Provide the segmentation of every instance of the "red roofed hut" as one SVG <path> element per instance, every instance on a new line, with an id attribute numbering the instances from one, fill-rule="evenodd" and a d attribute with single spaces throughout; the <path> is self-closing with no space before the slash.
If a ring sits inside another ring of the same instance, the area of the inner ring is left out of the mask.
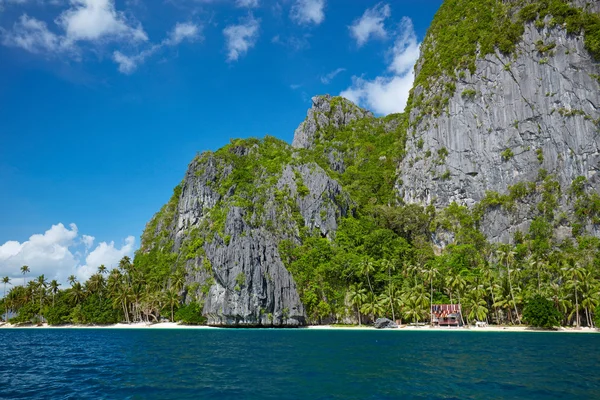
<path id="1" fill-rule="evenodd" d="M 460 305 L 456 304 L 434 304 L 431 311 L 432 313 L 432 320 L 433 324 L 442 327 L 457 327 L 462 326 L 462 322 L 461 309 Z"/>

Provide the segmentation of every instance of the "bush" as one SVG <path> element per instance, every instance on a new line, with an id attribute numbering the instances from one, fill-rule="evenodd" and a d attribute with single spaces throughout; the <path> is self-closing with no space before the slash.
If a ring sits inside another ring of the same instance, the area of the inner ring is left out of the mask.
<path id="1" fill-rule="evenodd" d="M 513 151 L 509 148 L 510 149 L 505 149 L 505 150 L 501 152 L 501 156 L 504 161 L 507 161 L 513 158 L 514 156 L 514 155 Z"/>
<path id="2" fill-rule="evenodd" d="M 180 322 L 184 324 L 197 325 L 206 324 L 206 318 L 202 314 L 202 308 L 199 303 L 194 302 L 190 303 L 179 308 L 175 314 L 175 321 Z"/>
<path id="3" fill-rule="evenodd" d="M 594 312 L 594 323 L 596 327 L 599 327 L 600 325 L 600 305 L 598 306 L 597 306 Z"/>
<path id="4" fill-rule="evenodd" d="M 528 300 L 523 311 L 523 319 L 529 324 L 535 327 L 550 328 L 560 325 L 560 321 L 562 317 L 561 313 L 555 308 L 553 303 L 540 295 L 536 295 Z"/>

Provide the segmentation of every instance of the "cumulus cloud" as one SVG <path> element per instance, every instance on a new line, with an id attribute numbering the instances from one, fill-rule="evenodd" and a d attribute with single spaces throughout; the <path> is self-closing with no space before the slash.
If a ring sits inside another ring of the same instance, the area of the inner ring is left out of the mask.
<path id="1" fill-rule="evenodd" d="M 318 25 L 322 23 L 325 18 L 324 10 L 325 6 L 325 0 L 296 0 L 290 11 L 290 18 L 298 24 L 305 25 L 311 24 Z"/>
<path id="2" fill-rule="evenodd" d="M 332 71 L 324 76 L 323 75 L 320 79 L 323 84 L 329 84 L 338 74 L 343 72 L 347 70 L 344 68 L 337 68 L 336 70 Z"/>
<path id="3" fill-rule="evenodd" d="M 412 87 L 414 79 L 413 67 L 419 56 L 419 46 L 412 22 L 409 18 L 405 17 L 401 23 L 394 44 L 387 54 L 389 61 L 386 75 L 377 77 L 372 80 L 367 80 L 362 77 L 354 76 L 352 86 L 343 91 L 340 95 L 362 106 L 367 107 L 379 114 L 389 114 L 403 111 L 408 100 L 409 92 Z"/>
<path id="4" fill-rule="evenodd" d="M 191 41 L 198 40 L 202 38 L 200 33 L 201 29 L 198 25 L 191 23 L 177 23 L 173 29 L 163 41 L 157 44 L 154 44 L 148 48 L 136 54 L 128 56 L 117 50 L 113 52 L 113 61 L 118 64 L 119 71 L 125 74 L 131 74 L 148 58 L 166 46 L 174 46 L 179 45 L 182 41 L 187 40 Z"/>
<path id="5" fill-rule="evenodd" d="M 67 39 L 72 41 L 85 40 L 96 40 L 106 38 L 120 39 L 127 41 L 148 41 L 147 35 L 140 24 L 128 21 L 124 14 L 115 10 L 114 0 L 71 0 L 71 8 L 65 11 L 59 16 L 55 22 L 65 30 Z"/>
<path id="6" fill-rule="evenodd" d="M 114 5 L 114 0 L 71 0 L 70 7 L 58 16 L 54 21 L 57 26 L 62 29 L 64 33 L 56 33 L 50 30 L 45 22 L 24 14 L 15 22 L 11 30 L 0 29 L 1 43 L 6 46 L 19 47 L 33 53 L 43 53 L 51 55 L 68 53 L 77 54 L 77 42 L 81 41 L 96 42 L 111 41 L 134 42 L 144 42 L 149 40 L 140 23 L 129 21 L 122 12 L 116 12 Z"/>
<path id="7" fill-rule="evenodd" d="M 134 251 L 135 239 L 133 236 L 129 236 L 125 239 L 125 243 L 119 248 L 116 247 L 114 241 L 108 242 L 101 242 L 94 250 L 89 253 L 85 259 L 85 264 L 77 268 L 77 275 L 79 280 L 84 281 L 88 279 L 92 275 L 97 272 L 97 268 L 101 265 L 103 265 L 110 269 L 112 267 L 116 267 L 121 259 L 125 256 L 131 256 Z"/>
<path id="8" fill-rule="evenodd" d="M 391 10 L 388 4 L 379 3 L 372 8 L 366 10 L 360 18 L 354 21 L 354 22 L 349 28 L 351 36 L 355 38 L 357 43 L 357 46 L 360 47 L 366 43 L 371 37 L 378 38 L 387 38 L 387 32 L 384 26 L 384 22 L 391 14 Z"/>
<path id="9" fill-rule="evenodd" d="M 41 234 L 34 234 L 28 240 L 21 243 L 17 241 L 8 241 L 0 246 L 0 276 L 8 276 L 13 280 L 13 284 L 20 284 L 23 277 L 20 272 L 21 266 L 28 265 L 31 271 L 27 277 L 31 278 L 44 274 L 47 280 L 56 279 L 65 285 L 68 275 L 75 274 L 81 281 L 85 280 L 94 273 L 99 265 L 103 264 L 108 267 L 116 265 L 123 256 L 133 256 L 135 241 L 134 236 L 126 237 L 124 244 L 119 247 L 113 242 L 108 243 L 104 242 L 99 243 L 91 252 L 87 252 L 93 245 L 94 237 L 87 235 L 79 235 L 78 228 L 74 223 L 66 227 L 60 222 Z M 83 245 L 87 255 L 84 261 L 78 250 Z"/>
<path id="10" fill-rule="evenodd" d="M 247 53 L 250 48 L 254 47 L 258 37 L 260 22 L 259 20 L 250 15 L 249 17 L 243 20 L 240 24 L 227 26 L 223 31 L 225 37 L 227 52 L 227 61 L 230 62 L 236 61 Z"/>

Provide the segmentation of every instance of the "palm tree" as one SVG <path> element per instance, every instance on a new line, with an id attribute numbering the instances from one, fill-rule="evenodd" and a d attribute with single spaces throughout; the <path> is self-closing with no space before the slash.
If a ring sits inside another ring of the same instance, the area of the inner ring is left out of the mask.
<path id="1" fill-rule="evenodd" d="M 166 291 L 166 295 L 165 299 L 168 306 L 169 305 L 170 306 L 171 314 L 171 321 L 174 322 L 174 307 L 179 304 L 180 300 L 179 294 L 175 287 L 171 287 L 170 289 Z"/>
<path id="2" fill-rule="evenodd" d="M 456 293 L 458 298 L 458 304 L 460 309 L 462 310 L 461 299 L 461 294 L 464 290 L 466 286 L 466 282 L 464 278 L 459 274 L 452 274 L 446 277 L 446 284 L 450 289 L 452 293 Z M 462 311 L 460 314 L 462 321 Z"/>
<path id="3" fill-rule="evenodd" d="M 426 310 L 423 306 L 417 299 L 411 297 L 407 297 L 404 302 L 404 315 L 407 319 L 414 320 L 419 323 L 420 319 L 426 315 Z"/>
<path id="4" fill-rule="evenodd" d="M 2 282 L 4 285 L 4 294 L 3 298 L 5 303 L 5 321 L 8 321 L 8 301 L 6 297 L 6 285 L 9 284 L 10 284 L 10 278 L 6 276 L 2 278 Z"/>
<path id="5" fill-rule="evenodd" d="M 25 265 L 21 267 L 21 273 L 23 274 L 24 278 L 24 287 L 26 284 L 26 274 L 30 272 L 30 268 L 26 265 Z"/>
<path id="6" fill-rule="evenodd" d="M 433 313 L 432 309 L 433 299 L 433 282 L 435 278 L 439 275 L 439 270 L 432 265 L 424 267 L 423 271 L 426 278 L 429 281 L 430 285 L 430 322 L 433 326 Z"/>
<path id="7" fill-rule="evenodd" d="M 590 328 L 594 326 L 593 321 L 591 314 L 596 308 L 600 303 L 600 295 L 599 297 L 600 287 L 595 284 L 593 274 L 589 269 L 585 269 L 582 274 L 582 286 L 581 290 L 582 298 L 581 304 L 584 308 L 586 316 L 587 324 Z"/>
<path id="8" fill-rule="evenodd" d="M 69 289 L 68 296 L 73 306 L 74 306 L 80 303 L 85 297 L 85 293 L 82 286 L 80 282 L 75 282 L 70 290 Z"/>
<path id="9" fill-rule="evenodd" d="M 100 265 L 98 268 L 98 273 L 103 274 L 107 272 L 107 268 L 103 265 Z"/>
<path id="10" fill-rule="evenodd" d="M 54 308 L 55 304 L 55 295 L 58 293 L 59 289 L 60 283 L 57 282 L 57 280 L 52 280 L 50 283 L 50 290 L 52 294 L 52 305 Z"/>
<path id="11" fill-rule="evenodd" d="M 568 285 L 573 287 L 574 291 L 575 299 L 575 308 L 576 326 L 579 327 L 580 325 L 579 312 L 578 289 L 578 282 L 582 279 L 583 275 L 583 270 L 578 263 L 572 265 L 565 261 L 564 266 L 562 270 L 568 280 Z"/>
<path id="12" fill-rule="evenodd" d="M 383 305 L 382 307 L 381 303 L 381 299 L 375 296 L 373 293 L 369 293 L 365 302 L 361 308 L 361 312 L 367 315 L 372 315 L 374 319 L 381 315 L 384 311 Z"/>
<path id="13" fill-rule="evenodd" d="M 361 318 L 360 309 L 365 302 L 367 298 L 367 291 L 363 288 L 361 284 L 356 285 L 351 285 L 349 293 L 349 299 L 351 303 L 356 309 L 359 325 L 361 325 Z"/>
<path id="14" fill-rule="evenodd" d="M 393 321 L 395 321 L 395 314 L 393 296 L 394 291 L 393 286 L 392 278 L 390 273 L 395 270 L 396 266 L 396 262 L 385 259 L 382 259 L 380 262 L 382 268 L 388 270 L 388 278 L 389 280 L 387 297 L 391 308 L 392 316 Z"/>
<path id="15" fill-rule="evenodd" d="M 520 325 L 520 319 L 516 305 L 516 300 L 515 302 L 513 287 L 512 288 L 511 271 L 510 266 L 514 264 L 516 252 L 509 250 L 503 250 L 502 249 L 495 251 L 499 259 L 500 265 L 504 261 L 506 261 L 506 267 L 509 286 L 510 294 L 512 298 L 512 303 L 513 303 L 516 316 L 518 322 Z"/>
<path id="16" fill-rule="evenodd" d="M 76 279 L 75 275 L 70 275 L 68 278 L 69 284 L 70 282 L 71 286 L 73 286 L 77 279 Z"/>
<path id="17" fill-rule="evenodd" d="M 469 311 L 466 317 L 471 320 L 475 319 L 479 321 L 487 320 L 488 311 L 487 304 L 484 298 L 485 292 L 483 285 L 477 285 L 469 290 L 469 294 L 466 296 L 465 300 L 467 304 L 467 308 Z"/>
<path id="18" fill-rule="evenodd" d="M 373 260 L 369 257 L 364 257 L 361 261 L 359 265 L 360 271 L 361 273 L 366 275 L 368 283 L 370 290 L 374 297 L 374 293 L 370 280 L 370 273 L 374 272 L 375 268 Z"/>
<path id="19" fill-rule="evenodd" d="M 43 322 L 43 316 L 41 315 L 42 311 L 43 295 L 44 297 L 46 286 L 47 288 L 47 280 L 46 280 L 44 275 L 42 274 L 37 278 L 36 283 L 39 289 L 40 293 L 40 316 Z"/>

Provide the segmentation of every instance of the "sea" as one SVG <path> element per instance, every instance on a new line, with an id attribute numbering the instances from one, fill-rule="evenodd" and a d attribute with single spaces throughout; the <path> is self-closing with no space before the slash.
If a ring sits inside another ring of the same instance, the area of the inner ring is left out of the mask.
<path id="1" fill-rule="evenodd" d="M 448 331 L 442 332 L 408 331 L 277 329 L 0 329 L 0 399 L 363 399 L 600 399 L 600 334 Z"/>

